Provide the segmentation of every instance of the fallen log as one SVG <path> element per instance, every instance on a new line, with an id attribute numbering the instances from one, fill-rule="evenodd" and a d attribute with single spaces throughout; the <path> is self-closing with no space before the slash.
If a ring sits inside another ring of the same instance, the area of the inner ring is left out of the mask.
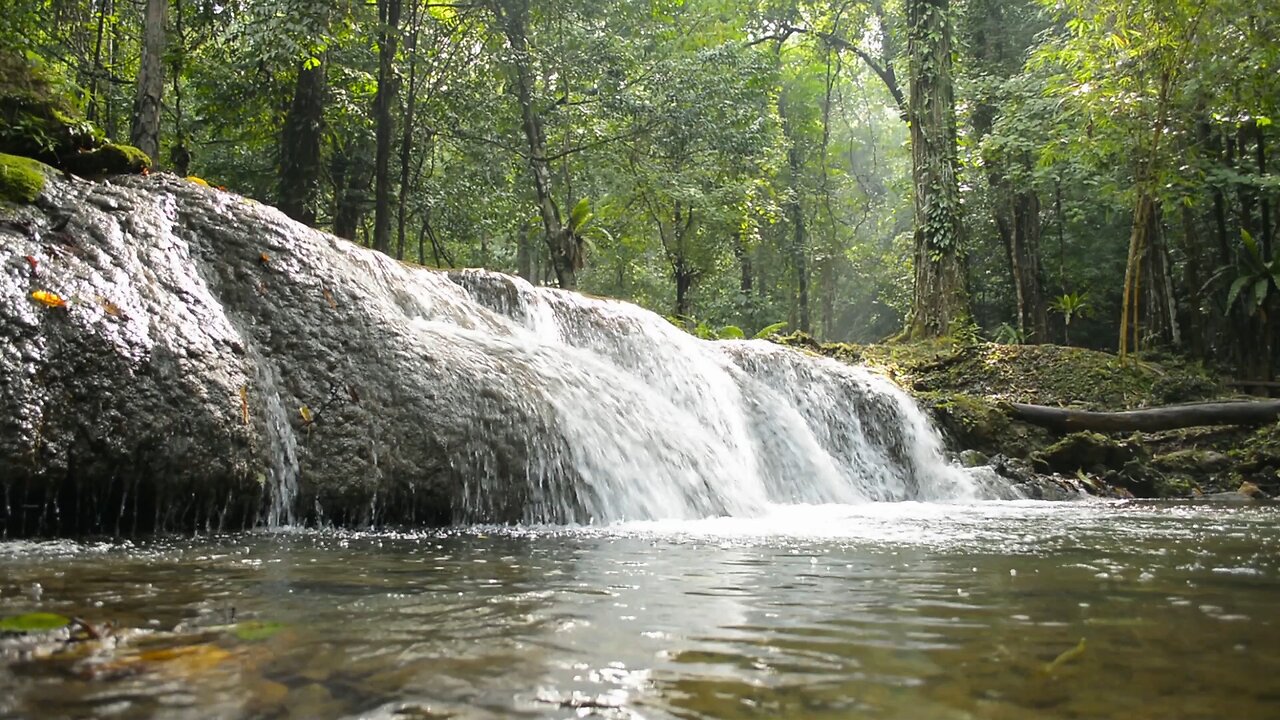
<path id="1" fill-rule="evenodd" d="M 1056 430 L 1109 432 L 1138 431 L 1151 432 L 1201 426 L 1234 425 L 1260 425 L 1280 419 L 1280 400 L 1270 401 L 1217 402 L 1115 412 L 1098 412 L 1016 403 L 1010 403 L 1013 416 L 1029 423 Z"/>

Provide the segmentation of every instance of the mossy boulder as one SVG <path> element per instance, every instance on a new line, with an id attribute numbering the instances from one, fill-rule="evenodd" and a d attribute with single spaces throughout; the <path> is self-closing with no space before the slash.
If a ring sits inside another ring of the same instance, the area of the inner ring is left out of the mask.
<path id="1" fill-rule="evenodd" d="M 0 51 L 0 153 L 36 159 L 51 166 L 89 177 L 142 172 L 151 166 L 151 159 L 138 148 L 108 143 L 100 130 L 86 119 L 70 99 L 72 91 L 61 86 L 47 71 L 15 53 Z"/>
<path id="2" fill-rule="evenodd" d="M 109 143 L 95 149 L 75 154 L 65 159 L 64 167 L 73 173 L 88 177 L 98 177 L 121 174 L 137 174 L 149 169 L 152 163 L 151 158 L 140 149 L 130 146 Z"/>
<path id="3" fill-rule="evenodd" d="M 1146 460 L 1144 449 L 1134 441 L 1118 441 L 1101 434 L 1092 432 L 1079 432 L 1068 435 L 1034 456 L 1033 461 L 1037 469 L 1046 472 L 1057 472 L 1073 474 L 1080 471 L 1097 474 L 1122 470 L 1133 460 Z"/>
<path id="4" fill-rule="evenodd" d="M 35 201 L 44 187 L 46 166 L 33 159 L 0 153 L 0 201 L 19 203 L 30 203 Z"/>
<path id="5" fill-rule="evenodd" d="M 957 447 L 976 450 L 990 455 L 1001 454 L 1013 457 L 1026 457 L 1033 449 L 1045 446 L 1049 435 L 1044 429 L 1011 419 L 1002 404 L 984 397 L 961 393 L 926 392 L 917 394 L 917 399 L 929 410 L 944 433 Z"/>

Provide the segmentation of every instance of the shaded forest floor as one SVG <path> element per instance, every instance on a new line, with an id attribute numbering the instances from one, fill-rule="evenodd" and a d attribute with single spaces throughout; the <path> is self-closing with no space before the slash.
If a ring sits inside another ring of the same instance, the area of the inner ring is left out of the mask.
<path id="1" fill-rule="evenodd" d="M 1280 423 L 1257 427 L 1192 428 L 1154 433 L 1101 434 L 1088 432 L 1063 435 L 1013 418 L 1007 403 L 1015 402 L 1093 410 L 1114 411 L 1212 400 L 1243 399 L 1207 368 L 1174 355 L 1152 356 L 1123 363 L 1114 355 L 1086 349 L 1047 345 L 1020 346 L 946 341 L 871 345 L 821 344 L 802 334 L 775 338 L 777 342 L 838 360 L 868 365 L 896 381 L 931 412 L 965 465 L 988 465 L 1017 482 L 1025 482 L 1032 476 L 1068 492 L 1078 489 L 1110 497 L 1213 497 L 1229 501 L 1280 495 Z"/>

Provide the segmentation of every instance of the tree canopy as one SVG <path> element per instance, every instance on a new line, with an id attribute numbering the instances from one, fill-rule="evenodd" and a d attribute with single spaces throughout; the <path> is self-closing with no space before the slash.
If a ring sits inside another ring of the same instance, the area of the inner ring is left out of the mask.
<path id="1" fill-rule="evenodd" d="M 1275 256 L 1280 187 L 1270 158 L 1280 95 L 1280 0 L 566 0 L 382 1 L 18 0 L 0 19 L 0 51 L 24 58 L 73 93 L 84 116 L 112 137 L 144 147 L 160 169 L 198 177 L 280 207 L 295 218 L 408 261 L 442 267 L 482 266 L 521 275 L 530 281 L 632 300 L 706 335 L 785 324 L 827 340 L 874 341 L 897 335 L 980 337 L 1017 343 L 1071 342 L 1128 353 L 1171 348 L 1217 362 L 1253 379 L 1271 379 L 1280 363 L 1280 263 Z"/>

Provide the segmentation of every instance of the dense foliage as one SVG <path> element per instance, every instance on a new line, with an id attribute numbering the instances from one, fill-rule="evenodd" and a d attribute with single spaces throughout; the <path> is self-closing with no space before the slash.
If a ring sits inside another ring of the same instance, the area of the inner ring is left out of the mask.
<path id="1" fill-rule="evenodd" d="M 407 260 L 441 267 L 486 266 L 550 284 L 633 300 L 710 334 L 723 327 L 752 333 L 780 321 L 830 340 L 874 341 L 913 327 L 928 334 L 983 335 L 1004 342 L 1072 342 L 1126 352 L 1167 346 L 1214 360 L 1254 379 L 1274 377 L 1280 355 L 1280 272 L 1275 235 L 1280 193 L 1271 155 L 1280 88 L 1280 0 L 480 0 L 458 3 L 411 0 L 149 0 L 18 0 L 0 18 L 0 50 L 20 52 L 77 94 L 81 112 L 114 139 L 148 143 L 147 107 L 160 92 L 157 165 L 279 205 L 293 216 Z M 925 324 L 929 302 L 943 311 Z"/>

